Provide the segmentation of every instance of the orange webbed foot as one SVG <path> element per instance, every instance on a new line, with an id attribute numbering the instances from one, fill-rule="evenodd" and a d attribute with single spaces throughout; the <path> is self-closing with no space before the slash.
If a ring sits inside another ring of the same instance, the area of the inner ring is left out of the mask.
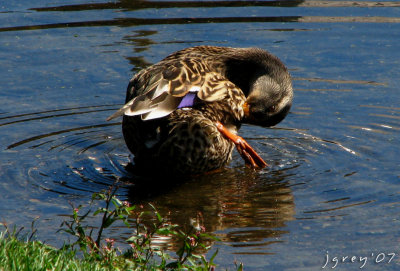
<path id="1" fill-rule="evenodd" d="M 253 168 L 263 168 L 267 166 L 267 164 L 256 152 L 243 138 L 231 132 L 227 129 L 226 129 L 222 123 L 218 122 L 216 122 L 217 129 L 227 138 L 234 142 L 236 146 L 239 153 L 245 161 L 246 164 L 251 166 Z"/>

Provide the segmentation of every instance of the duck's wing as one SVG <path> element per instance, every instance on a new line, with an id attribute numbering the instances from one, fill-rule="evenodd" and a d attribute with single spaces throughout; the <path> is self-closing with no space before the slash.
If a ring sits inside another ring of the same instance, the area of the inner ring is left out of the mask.
<path id="1" fill-rule="evenodd" d="M 132 80 L 137 82 L 132 86 L 137 88 L 134 93 L 140 93 L 127 103 L 120 109 L 106 120 L 110 120 L 119 116 L 124 115 L 132 116 L 141 115 L 143 120 L 160 118 L 168 115 L 178 108 L 184 96 L 190 93 L 197 93 L 197 97 L 206 102 L 212 102 L 222 100 L 228 95 L 231 90 L 240 91 L 235 85 L 218 72 L 212 70 L 204 59 L 184 58 L 183 59 L 163 62 L 152 66 L 135 76 Z M 140 77 L 149 78 L 146 80 L 140 80 Z"/>

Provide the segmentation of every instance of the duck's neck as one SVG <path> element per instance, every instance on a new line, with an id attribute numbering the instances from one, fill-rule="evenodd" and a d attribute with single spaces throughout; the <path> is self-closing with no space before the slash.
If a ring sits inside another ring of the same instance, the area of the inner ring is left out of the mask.
<path id="1" fill-rule="evenodd" d="M 245 49 L 236 55 L 228 57 L 225 61 L 226 71 L 226 77 L 231 81 L 241 88 L 246 97 L 248 96 L 252 86 L 257 79 L 261 76 L 268 76 L 279 84 L 283 84 L 286 80 L 290 81 L 290 77 L 286 68 L 282 62 L 278 58 L 263 50 L 252 48 L 250 49 Z"/>

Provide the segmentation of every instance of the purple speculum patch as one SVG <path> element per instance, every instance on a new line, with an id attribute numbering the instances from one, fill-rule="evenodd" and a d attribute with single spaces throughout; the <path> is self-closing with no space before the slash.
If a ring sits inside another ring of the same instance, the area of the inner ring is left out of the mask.
<path id="1" fill-rule="evenodd" d="M 177 108 L 193 107 L 195 104 L 198 98 L 197 97 L 197 92 L 190 92 L 184 96 L 181 101 Z"/>

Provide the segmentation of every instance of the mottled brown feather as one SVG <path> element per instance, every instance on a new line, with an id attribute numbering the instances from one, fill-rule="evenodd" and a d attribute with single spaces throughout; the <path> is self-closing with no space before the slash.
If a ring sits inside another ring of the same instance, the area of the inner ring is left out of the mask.
<path id="1" fill-rule="evenodd" d="M 292 96 L 292 91 L 290 77 L 285 66 L 274 56 L 263 50 L 255 48 L 236 48 L 205 46 L 198 46 L 181 50 L 168 56 L 161 61 L 138 72 L 131 80 L 127 90 L 126 105 L 108 119 L 123 115 L 123 132 L 126 143 L 131 152 L 135 155 L 135 164 L 145 172 L 157 172 L 161 174 L 186 175 L 198 174 L 222 167 L 230 161 L 234 144 L 223 136 L 215 126 L 215 122 L 221 122 L 235 134 L 244 118 L 243 105 L 251 94 L 253 100 L 257 98 L 255 94 L 261 95 L 264 100 L 267 96 L 258 90 L 252 91 L 252 87 L 255 81 L 262 76 L 267 76 L 263 82 L 270 80 L 272 86 L 282 87 L 282 98 L 276 98 L 279 103 L 287 96 L 287 101 L 281 106 L 290 107 Z M 198 102 L 191 108 L 176 109 L 182 98 L 190 91 L 197 92 Z M 263 102 L 269 104 L 268 100 Z"/>

